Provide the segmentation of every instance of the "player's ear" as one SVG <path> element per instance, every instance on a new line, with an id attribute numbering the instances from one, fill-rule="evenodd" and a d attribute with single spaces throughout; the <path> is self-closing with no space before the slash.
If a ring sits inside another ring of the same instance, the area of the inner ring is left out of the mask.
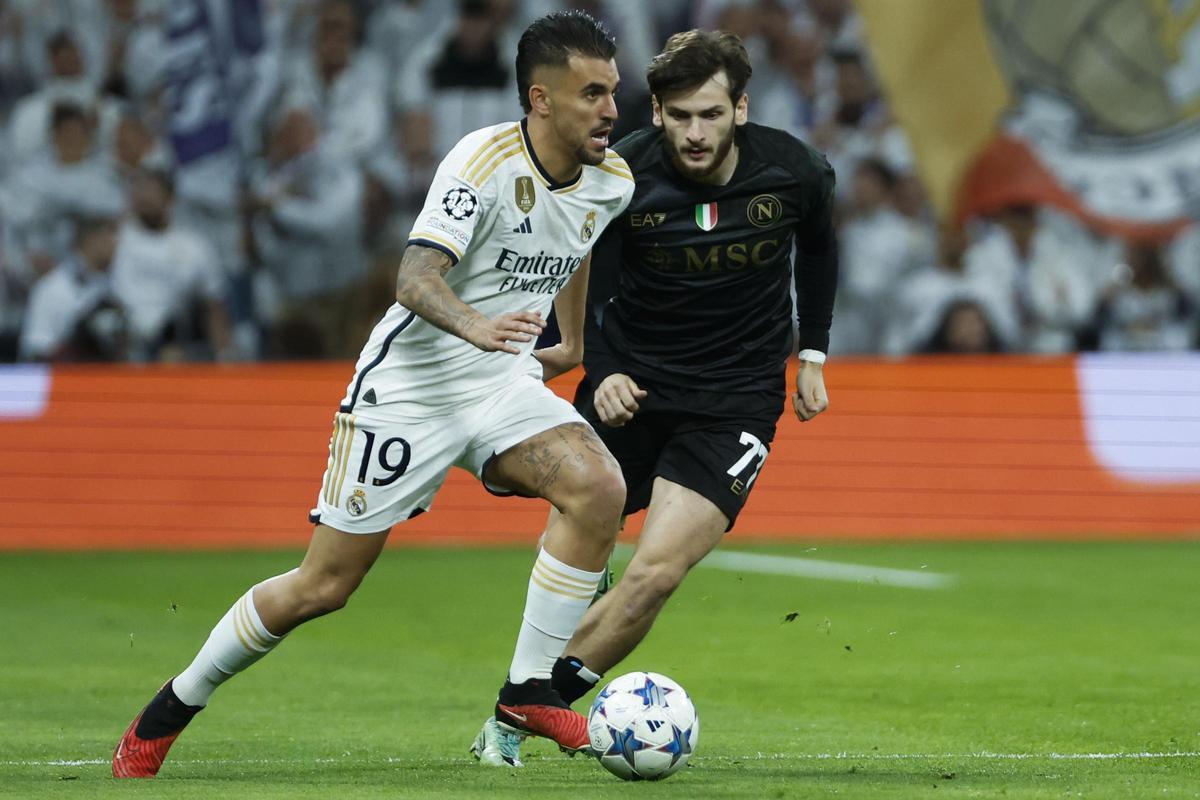
<path id="1" fill-rule="evenodd" d="M 662 127 L 663 125 L 662 111 L 657 98 L 652 95 L 651 99 L 652 105 L 652 122 L 655 127 Z"/>
<path id="2" fill-rule="evenodd" d="M 748 93 L 743 93 L 739 99 L 735 106 L 735 124 L 740 126 L 745 124 L 748 119 L 748 111 L 749 97 Z"/>
<path id="3" fill-rule="evenodd" d="M 549 95 L 548 89 L 545 85 L 535 83 L 530 86 L 528 96 L 532 112 L 542 117 L 548 116 L 550 112 L 551 101 Z"/>

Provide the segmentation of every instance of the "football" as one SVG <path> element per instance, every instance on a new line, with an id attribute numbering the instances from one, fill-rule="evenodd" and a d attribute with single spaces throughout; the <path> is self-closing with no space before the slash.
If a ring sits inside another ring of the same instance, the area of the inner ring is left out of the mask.
<path id="1" fill-rule="evenodd" d="M 661 780 L 676 772 L 688 762 L 698 742 L 699 719 L 691 699 L 680 685 L 668 677 L 652 672 L 632 672 L 612 680 L 597 695 L 588 714 L 588 729 L 592 748 L 600 763 L 609 771 L 625 780 Z"/>

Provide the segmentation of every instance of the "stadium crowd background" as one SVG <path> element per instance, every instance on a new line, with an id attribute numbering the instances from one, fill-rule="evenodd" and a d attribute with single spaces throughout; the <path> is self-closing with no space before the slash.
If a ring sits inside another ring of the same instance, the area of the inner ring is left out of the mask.
<path id="1" fill-rule="evenodd" d="M 837 170 L 842 274 L 831 348 L 834 354 L 952 352 L 1072 352 L 1078 350 L 1188 350 L 1200 345 L 1200 233 L 1195 225 L 1165 245 L 1127 242 L 1101 235 L 1048 208 L 1015 207 L 958 228 L 938 224 L 924 194 L 907 141 L 873 75 L 868 45 L 850 0 L 459 0 L 455 2 L 414 0 L 0 0 L 0 226 L 0 360 L 100 361 L 237 360 L 352 357 L 393 298 L 394 272 L 411 222 L 440 158 L 467 131 L 520 116 L 512 64 L 517 37 L 532 18 L 561 7 L 583 8 L 607 22 L 620 43 L 621 117 L 614 139 L 650 121 L 644 67 L 669 34 L 692 27 L 730 29 L 746 41 L 756 71 L 749 87 L 751 121 L 786 129 L 824 151 Z"/>

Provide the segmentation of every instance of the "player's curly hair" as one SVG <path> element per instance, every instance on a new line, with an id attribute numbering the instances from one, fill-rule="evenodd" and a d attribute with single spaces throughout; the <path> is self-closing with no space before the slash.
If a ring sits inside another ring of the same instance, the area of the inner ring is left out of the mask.
<path id="1" fill-rule="evenodd" d="M 746 48 L 737 36 L 729 32 L 693 29 L 675 34 L 668 39 L 662 52 L 653 58 L 647 70 L 647 81 L 652 94 L 660 103 L 664 94 L 695 89 L 723 69 L 730 81 L 729 94 L 735 105 L 741 97 L 752 74 L 752 68 Z"/>
<path id="2" fill-rule="evenodd" d="M 528 114 L 531 110 L 529 95 L 533 71 L 540 66 L 565 66 L 572 55 L 610 60 L 616 55 L 616 44 L 612 35 L 604 25 L 585 12 L 580 11 L 553 12 L 536 20 L 523 32 L 518 44 L 515 65 L 519 97 L 523 110 Z"/>

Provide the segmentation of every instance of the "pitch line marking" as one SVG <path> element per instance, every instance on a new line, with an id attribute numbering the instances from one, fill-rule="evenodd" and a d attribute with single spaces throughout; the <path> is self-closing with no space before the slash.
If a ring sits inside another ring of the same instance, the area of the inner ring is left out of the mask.
<path id="1" fill-rule="evenodd" d="M 697 566 L 732 571 L 800 577 L 858 583 L 875 584 L 894 587 L 931 590 L 946 588 L 955 582 L 955 576 L 943 573 L 889 568 L 858 564 L 803 558 L 717 550 L 705 557 Z M 616 553 L 626 558 L 632 556 L 633 546 L 621 544 L 616 547 Z"/>
<path id="2" fill-rule="evenodd" d="M 951 761 L 955 760 L 1080 761 L 1185 759 L 1200 758 L 1200 751 L 1172 752 L 1016 753 L 995 753 L 983 751 L 974 753 L 829 753 L 759 753 L 743 756 L 714 755 L 698 757 L 698 761 L 732 762 L 777 760 L 782 761 L 893 761 L 918 760 Z M 368 763 L 376 759 L 344 758 L 285 759 L 173 759 L 170 763 L 184 765 L 220 764 L 225 765 L 291 765 L 353 763 Z M 112 758 L 92 759 L 18 760 L 0 761 L 0 766 L 13 767 L 61 767 L 109 765 Z M 390 764 L 452 763 L 465 762 L 463 758 L 410 758 L 388 757 L 378 761 Z"/>

